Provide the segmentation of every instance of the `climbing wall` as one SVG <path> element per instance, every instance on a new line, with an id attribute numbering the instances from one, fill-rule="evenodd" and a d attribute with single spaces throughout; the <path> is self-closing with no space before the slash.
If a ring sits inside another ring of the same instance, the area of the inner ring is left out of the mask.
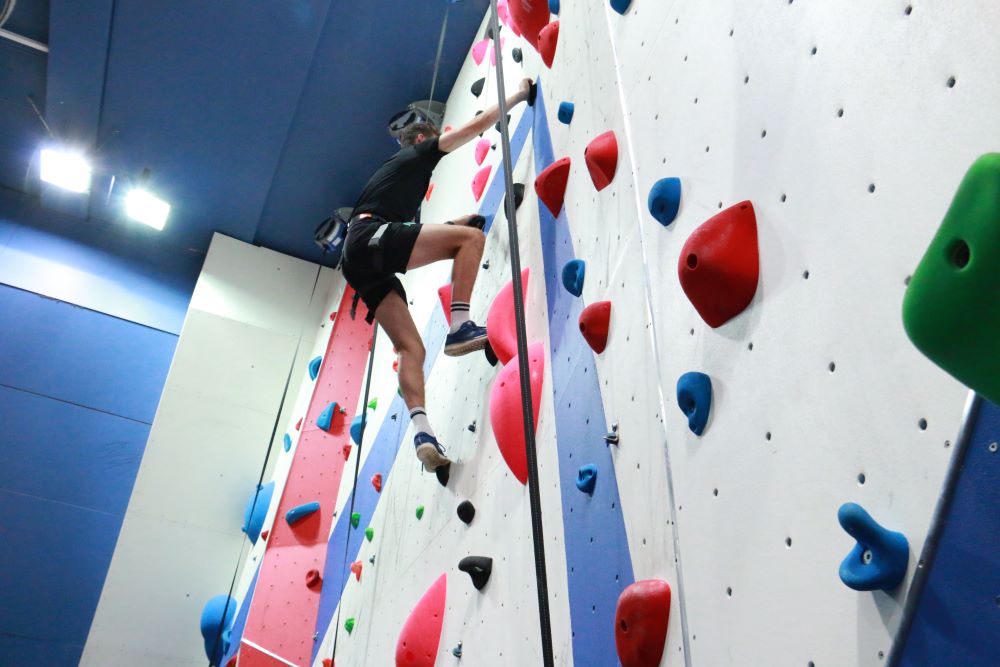
<path id="1" fill-rule="evenodd" d="M 558 665 L 880 665 L 886 661 L 959 429 L 968 390 L 921 356 L 905 337 L 900 312 L 906 285 L 969 163 L 1000 143 L 1000 85 L 990 67 L 1000 56 L 992 31 L 1000 12 L 992 3 L 851 3 L 845 7 L 793 1 L 691 3 L 551 1 L 557 13 L 540 39 L 545 60 L 514 27 L 504 3 L 500 33 L 508 92 L 526 75 L 541 80 L 540 99 L 532 109 L 518 104 L 510 118 L 514 181 L 526 187 L 517 217 L 531 362 L 540 382 L 536 432 L 555 661 Z M 385 335 L 376 344 L 369 398 L 377 398 L 362 445 L 347 449 L 330 528 L 314 627 L 293 638 L 312 642 L 311 664 L 320 665 L 335 652 L 338 665 L 451 665 L 541 664 L 528 493 L 518 473 L 516 435 L 520 423 L 497 397 L 518 361 L 492 367 L 480 353 L 456 359 L 441 355 L 447 325 L 438 290 L 448 284 L 450 267 L 443 263 L 404 276 L 412 311 L 426 345 L 427 407 L 431 422 L 455 463 L 447 487 L 420 469 Z M 481 324 L 511 279 L 499 133 L 494 129 L 440 161 L 421 213 L 428 225 L 478 211 L 488 219 L 485 260 L 472 299 L 472 315 Z M 498 99 L 485 20 L 449 99 L 445 124 L 458 126 Z M 838 509 L 855 502 L 879 525 L 906 536 L 908 552 L 872 547 L 873 565 L 853 564 L 868 592 L 847 587 L 837 572 L 856 542 L 838 523 Z M 492 573 L 484 586 L 458 567 L 468 555 L 492 558 Z M 238 590 L 242 609 L 253 595 L 255 566 L 249 562 Z M 897 576 L 869 583 L 870 572 L 898 555 Z M 585 268 L 582 281 L 564 280 L 564 266 L 573 259 Z M 476 508 L 468 524 L 457 513 L 464 500 Z M 565 188 L 557 182 L 562 158 L 570 158 Z M 280 488 L 290 466 L 281 462 L 274 472 Z M 636 647 L 641 629 L 655 639 Z M 237 616 L 232 652 L 242 628 Z"/>

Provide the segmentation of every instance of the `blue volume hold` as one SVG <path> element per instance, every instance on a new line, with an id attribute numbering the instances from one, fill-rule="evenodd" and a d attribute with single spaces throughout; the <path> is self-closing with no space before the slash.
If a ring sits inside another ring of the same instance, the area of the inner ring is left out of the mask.
<path id="1" fill-rule="evenodd" d="M 550 12 L 554 14 L 558 15 L 560 10 L 560 0 L 548 0 L 548 4 Z"/>
<path id="2" fill-rule="evenodd" d="M 564 101 L 560 103 L 557 114 L 557 117 L 559 121 L 567 125 L 571 123 L 574 113 L 575 107 L 572 102 Z"/>
<path id="3" fill-rule="evenodd" d="M 562 272 L 562 281 L 563 285 L 567 291 L 577 297 L 581 296 L 584 283 L 585 273 L 585 262 L 580 259 L 574 259 L 567 262 L 564 266 Z"/>
<path id="4" fill-rule="evenodd" d="M 678 406 L 688 418 L 689 429 L 697 435 L 702 435 L 709 418 L 712 400 L 712 386 L 710 376 L 700 372 L 689 372 L 682 375 L 678 380 L 676 389 Z"/>
<path id="5" fill-rule="evenodd" d="M 610 0 L 610 4 L 612 8 L 618 13 L 624 15 L 630 6 L 631 0 Z"/>
<path id="6" fill-rule="evenodd" d="M 335 401 L 326 407 L 316 419 L 316 424 L 318 428 L 328 432 L 330 430 L 334 412 L 338 409 L 338 405 Z"/>
<path id="7" fill-rule="evenodd" d="M 906 575 L 909 557 L 909 546 L 906 537 L 901 533 L 886 529 L 876 522 L 866 510 L 856 503 L 844 503 L 838 511 L 838 519 L 843 529 L 858 542 L 841 564 L 839 574 L 843 583 L 850 588 L 860 591 L 869 591 L 880 589 L 887 592 L 897 587 Z"/>
<path id="8" fill-rule="evenodd" d="M 233 621 L 236 615 L 238 606 L 236 600 L 226 595 L 218 595 L 213 597 L 204 605 L 200 620 L 200 629 L 203 637 L 206 656 L 212 666 L 221 666 L 223 658 L 229 649 Z"/>
<path id="9" fill-rule="evenodd" d="M 294 525 L 320 509 L 320 503 L 313 501 L 292 508 L 286 512 L 285 517 L 286 521 L 290 526 Z"/>
<path id="10" fill-rule="evenodd" d="M 681 182 L 679 178 L 672 177 L 661 179 L 652 186 L 648 196 L 648 208 L 653 217 L 664 226 L 670 225 L 676 217 L 679 209 L 681 194 Z"/>
<path id="11" fill-rule="evenodd" d="M 359 445 L 361 444 L 362 428 L 363 419 L 361 414 L 354 417 L 351 423 L 350 430 L 350 436 L 355 443 Z"/>
<path id="12" fill-rule="evenodd" d="M 322 357 L 318 356 L 310 361 L 308 369 L 311 380 L 315 380 L 318 376 L 320 368 L 322 361 Z"/>
<path id="13" fill-rule="evenodd" d="M 285 452 L 289 452 L 292 444 L 292 439 L 288 433 L 285 433 L 283 439 L 283 447 Z"/>
<path id="14" fill-rule="evenodd" d="M 272 499 L 274 488 L 274 482 L 272 481 L 257 488 L 250 496 L 245 510 L 243 525 L 241 529 L 248 537 L 252 543 L 256 544 L 263 526 Z"/>
<path id="15" fill-rule="evenodd" d="M 577 488 L 582 492 L 592 495 L 596 485 L 598 470 L 596 465 L 592 464 L 585 464 L 579 468 L 576 483 Z"/>

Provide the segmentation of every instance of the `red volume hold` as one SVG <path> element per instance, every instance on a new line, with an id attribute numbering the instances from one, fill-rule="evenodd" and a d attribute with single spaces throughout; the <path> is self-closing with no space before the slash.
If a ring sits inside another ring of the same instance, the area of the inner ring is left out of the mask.
<path id="1" fill-rule="evenodd" d="M 446 575 L 442 574 L 420 599 L 410 614 L 398 638 L 395 655 L 395 667 L 434 667 L 440 642 L 447 591 L 447 582 Z"/>
<path id="2" fill-rule="evenodd" d="M 547 167 L 535 178 L 535 189 L 538 196 L 545 204 L 553 216 L 557 217 L 562 208 L 571 164 L 569 156 L 554 162 Z"/>
<path id="3" fill-rule="evenodd" d="M 615 619 L 615 638 L 617 653 L 623 667 L 657 667 L 660 663 L 663 653 L 668 628 L 671 599 L 671 589 L 667 582 L 660 580 L 640 580 L 627 587 L 620 595 L 617 605 Z"/>
<path id="4" fill-rule="evenodd" d="M 524 414 L 520 391 L 520 377 L 519 366 L 516 354 L 498 374 L 491 389 L 489 403 L 491 422 L 498 447 L 505 462 L 517 480 L 523 484 L 527 484 L 528 472 L 524 431 Z M 545 360 L 543 343 L 537 342 L 528 346 L 529 381 L 531 389 L 534 424 L 537 431 Z"/>
<path id="5" fill-rule="evenodd" d="M 559 21 L 557 20 L 547 25 L 541 29 L 538 35 L 538 49 L 543 61 L 548 68 L 551 68 L 553 63 L 557 45 L 559 32 Z"/>
<path id="6" fill-rule="evenodd" d="M 579 326 L 581 333 L 588 344 L 596 353 L 600 354 L 606 349 L 611 311 L 611 301 L 602 301 L 588 305 L 581 313 L 579 320 Z"/>
<path id="7" fill-rule="evenodd" d="M 751 201 L 744 201 L 720 212 L 699 226 L 686 241 L 681 252 L 678 265 L 678 275 L 683 290 L 704 321 L 712 327 L 717 328 L 742 312 L 751 302 L 756 292 L 759 276 L 759 254 L 755 214 Z"/>
<path id="8" fill-rule="evenodd" d="M 509 0 L 508 5 L 509 12 L 513 21 L 516 33 L 522 34 L 537 50 L 539 31 L 546 26 L 549 20 L 549 10 L 548 3 L 544 0 Z"/>
<path id="9" fill-rule="evenodd" d="M 596 189 L 600 191 L 609 185 L 613 179 L 615 174 L 618 160 L 618 147 L 616 136 L 612 130 L 598 136 L 589 143 L 584 153 L 585 161 Z"/>

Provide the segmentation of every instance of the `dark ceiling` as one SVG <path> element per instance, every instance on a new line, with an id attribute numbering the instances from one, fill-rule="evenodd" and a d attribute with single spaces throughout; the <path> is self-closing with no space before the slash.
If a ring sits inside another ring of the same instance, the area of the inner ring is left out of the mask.
<path id="1" fill-rule="evenodd" d="M 78 216 L 119 225 L 134 225 L 122 215 L 120 199 L 128 184 L 149 168 L 151 189 L 174 205 L 161 242 L 204 252 L 214 231 L 313 261 L 320 257 L 312 242 L 312 228 L 335 207 L 352 204 L 368 175 L 396 148 L 384 129 L 389 117 L 412 101 L 428 98 L 442 20 L 448 10 L 448 25 L 435 96 L 441 100 L 451 88 L 488 6 L 488 0 L 432 1 L 364 0 L 292 0 L 252 4 L 242 0 L 19 0 L 4 29 L 50 46 L 47 53 L 0 39 L 0 185 L 40 196 L 44 204 Z M 37 152 L 49 136 L 28 101 L 33 96 L 58 141 L 87 149 L 95 160 L 95 176 L 90 195 L 72 195 L 38 182 Z"/>

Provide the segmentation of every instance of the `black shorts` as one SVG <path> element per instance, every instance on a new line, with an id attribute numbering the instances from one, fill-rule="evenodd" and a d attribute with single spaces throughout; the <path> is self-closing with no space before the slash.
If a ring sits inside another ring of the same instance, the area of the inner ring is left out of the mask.
<path id="1" fill-rule="evenodd" d="M 351 220 L 344 248 L 342 269 L 346 280 L 357 292 L 368 308 L 367 322 L 373 322 L 376 309 L 389 293 L 395 291 L 406 301 L 406 293 L 396 274 L 406 272 L 406 268 L 421 228 L 417 223 L 386 222 L 377 216 L 361 220 Z M 376 248 L 368 244 L 372 238 L 384 224 L 385 228 Z"/>

